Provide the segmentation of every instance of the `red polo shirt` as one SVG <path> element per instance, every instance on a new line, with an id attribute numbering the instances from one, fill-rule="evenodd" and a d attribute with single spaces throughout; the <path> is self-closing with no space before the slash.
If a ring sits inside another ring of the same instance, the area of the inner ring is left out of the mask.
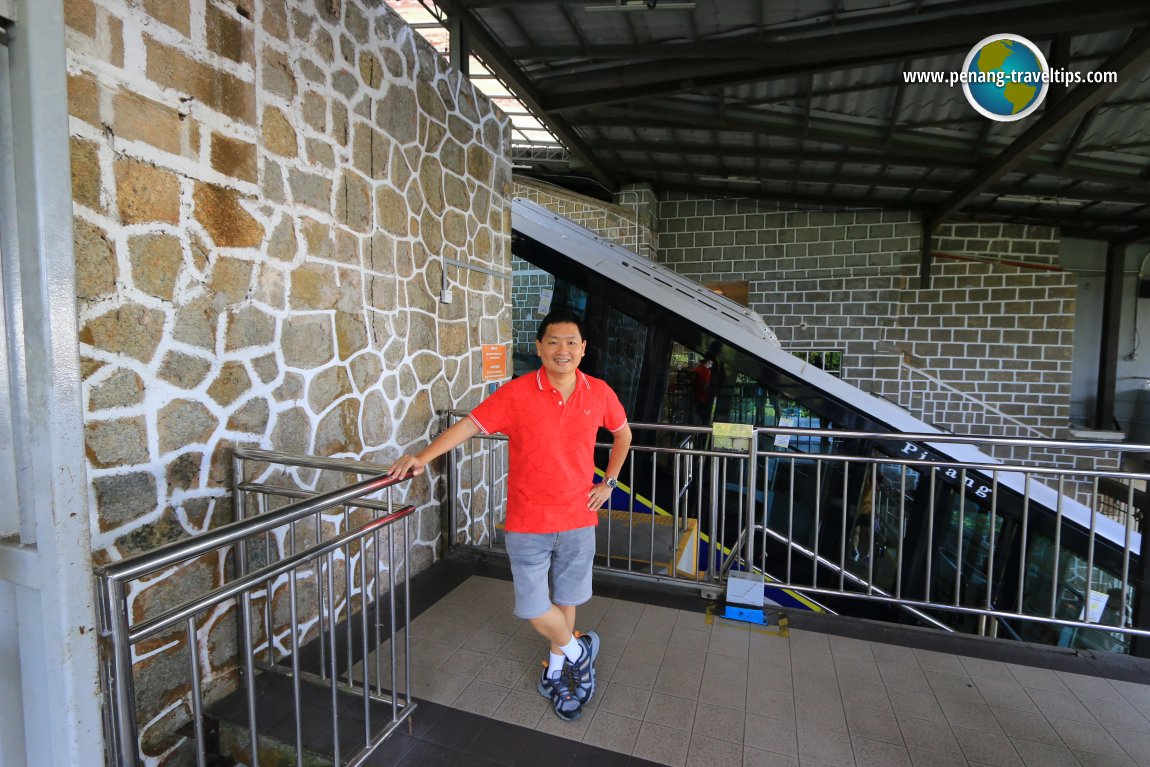
<path id="1" fill-rule="evenodd" d="M 504 433 L 509 437 L 509 461 L 506 530 L 510 532 L 549 533 L 597 525 L 597 512 L 587 509 L 587 497 L 595 476 L 594 453 L 595 439 L 599 426 L 615 433 L 627 426 L 627 418 L 618 397 L 605 382 L 577 371 L 576 389 L 566 403 L 541 367 L 533 374 L 524 375 L 502 386 L 469 414 L 483 434 Z"/>

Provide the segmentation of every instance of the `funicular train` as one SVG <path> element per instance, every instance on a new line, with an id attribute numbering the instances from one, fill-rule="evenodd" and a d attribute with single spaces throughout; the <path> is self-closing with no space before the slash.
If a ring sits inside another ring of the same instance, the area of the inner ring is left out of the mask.
<path id="1" fill-rule="evenodd" d="M 1078 620 L 1089 613 L 1095 623 L 1129 626 L 1137 596 L 1132 575 L 1139 572 L 1140 536 L 1050 488 L 1010 472 L 928 471 L 901 463 L 906 460 L 993 464 L 997 461 L 970 444 L 822 436 L 798 437 L 787 442 L 788 461 L 763 461 L 763 490 L 752 489 L 768 507 L 767 524 L 778 535 L 762 537 L 760 553 L 769 576 L 775 563 L 793 560 L 797 548 L 832 558 L 843 550 L 854 582 L 892 591 L 897 580 L 906 599 L 956 594 L 955 604 L 1020 606 L 1023 613 Z M 823 359 L 802 359 L 786 352 L 756 314 L 533 203 L 516 199 L 512 206 L 513 250 L 519 272 L 529 272 L 548 294 L 550 306 L 565 305 L 583 312 L 590 341 L 582 369 L 611 383 L 634 423 L 698 423 L 689 371 L 699 359 L 713 358 L 708 415 L 717 421 L 862 433 L 943 434 L 893 403 L 849 385 L 834 374 L 834 353 L 822 352 Z M 1071 629 L 1050 622 L 1000 619 L 992 634 L 1020 640 L 1128 653 L 1130 636 L 1098 629 Z M 820 601 L 839 613 L 919 623 L 923 612 L 901 610 L 888 604 L 821 596 Z M 538 294 L 517 289 L 517 331 L 534 330 Z M 930 621 L 968 632 L 976 630 L 979 616 L 958 611 L 931 611 Z M 892 459 L 863 468 L 813 460 L 814 456 L 836 453 Z M 821 564 L 788 572 L 792 583 L 819 580 Z M 529 370 L 536 363 L 524 349 L 516 363 Z M 637 476 L 665 476 L 657 469 Z"/>

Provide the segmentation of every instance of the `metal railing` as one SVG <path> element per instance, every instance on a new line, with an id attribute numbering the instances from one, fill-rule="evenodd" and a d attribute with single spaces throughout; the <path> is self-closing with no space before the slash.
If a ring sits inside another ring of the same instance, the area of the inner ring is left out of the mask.
<path id="1" fill-rule="evenodd" d="M 913 367 L 900 358 L 897 403 L 926 422 L 952 432 L 1038 439 L 1047 439 L 1050 435 L 970 394 L 961 390 L 918 368 Z M 1011 458 L 1023 458 L 1025 455 L 1010 455 Z"/>
<path id="2" fill-rule="evenodd" d="M 105 686 L 109 762 L 121 765 L 157 763 L 177 749 L 192 747 L 196 765 L 208 764 L 208 706 L 238 694 L 246 738 L 238 736 L 241 761 L 255 767 L 271 741 L 285 741 L 300 766 L 317 740 L 316 730 L 326 730 L 333 765 L 358 765 L 413 712 L 407 631 L 397 656 L 397 631 L 409 623 L 408 526 L 414 506 L 395 506 L 390 488 L 400 481 L 383 476 L 384 467 L 353 461 L 303 457 L 238 447 L 233 452 L 233 500 L 237 521 L 97 569 L 102 612 L 103 680 Z M 273 733 L 273 715 L 263 721 L 267 705 L 285 705 L 260 696 L 256 680 L 284 679 L 292 715 Z M 386 642 L 391 649 L 388 677 L 380 654 L 369 664 L 370 653 Z M 345 475 L 369 477 L 348 484 Z M 315 717 L 319 709 L 326 711 L 326 723 Z M 398 663 L 406 665 L 400 685 Z"/>
<path id="3" fill-rule="evenodd" d="M 832 597 L 883 603 L 938 628 L 990 635 L 1011 634 L 1033 641 L 1124 651 L 1131 636 L 1150 636 L 1150 631 L 1130 621 L 1140 543 L 1132 518 L 1118 525 L 1101 512 L 1117 485 L 1127 494 L 1125 508 L 1134 509 L 1136 488 L 1150 479 L 1150 474 L 999 463 L 972 449 L 974 445 L 1083 451 L 1146 450 L 1150 447 L 1069 441 L 758 427 L 744 450 L 735 452 L 684 447 L 684 437 L 710 433 L 709 428 L 631 423 L 632 432 L 653 434 L 635 444 L 619 479 L 626 492 L 617 492 L 603 517 L 615 521 L 600 525 L 598 569 L 631 577 L 697 585 L 716 594 L 732 569 L 763 574 L 767 584 L 809 600 Z M 454 451 L 448 464 L 451 543 L 500 551 L 507 459 L 505 437 L 480 434 Z M 654 516 L 674 529 L 672 549 L 657 550 Z M 888 450 L 849 455 L 846 445 L 892 443 Z M 1066 495 L 1070 484 L 1090 490 L 1086 504 Z M 945 446 L 960 460 L 940 459 L 931 446 Z M 698 558 L 682 557 L 686 540 L 698 548 Z"/>

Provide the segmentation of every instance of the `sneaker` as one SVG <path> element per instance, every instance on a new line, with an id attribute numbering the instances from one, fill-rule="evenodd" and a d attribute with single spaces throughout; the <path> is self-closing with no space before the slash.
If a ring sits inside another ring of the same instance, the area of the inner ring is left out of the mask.
<path id="1" fill-rule="evenodd" d="M 570 674 L 572 689 L 580 704 L 585 705 L 592 699 L 595 691 L 595 672 L 594 663 L 599 651 L 600 640 L 596 632 L 589 631 L 576 637 L 583 647 L 579 660 L 575 662 L 565 661 L 565 672 Z"/>
<path id="2" fill-rule="evenodd" d="M 553 681 L 548 675 L 548 662 L 541 662 L 542 670 L 537 686 L 537 691 L 542 697 L 550 699 L 552 695 Z"/>
<path id="3" fill-rule="evenodd" d="M 580 718 L 582 714 L 582 705 L 573 692 L 571 688 L 563 677 L 563 672 L 560 672 L 546 680 L 550 688 L 550 695 L 553 710 L 558 717 L 565 721 L 574 721 Z M 542 681 L 540 687 L 544 686 Z"/>

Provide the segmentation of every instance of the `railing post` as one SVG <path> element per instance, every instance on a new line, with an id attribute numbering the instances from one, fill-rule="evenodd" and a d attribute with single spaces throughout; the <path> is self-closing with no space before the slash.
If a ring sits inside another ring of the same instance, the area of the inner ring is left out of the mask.
<path id="1" fill-rule="evenodd" d="M 1148 521 L 1150 513 L 1150 503 L 1146 503 L 1150 495 L 1143 494 L 1142 498 L 1140 531 L 1141 539 L 1138 569 L 1132 579 L 1135 590 L 1134 602 L 1132 606 L 1132 623 L 1135 628 L 1150 628 L 1150 525 Z M 1143 658 L 1150 657 L 1150 638 L 1134 635 L 1132 639 L 1131 654 Z"/>
<path id="2" fill-rule="evenodd" d="M 465 448 L 461 446 L 448 451 L 446 458 L 445 478 L 447 498 L 446 519 L 446 526 L 443 532 L 445 554 L 452 552 L 457 546 L 455 539 L 457 512 L 456 502 L 458 490 L 457 485 L 458 480 L 457 451 Z M 449 411 L 442 411 L 441 416 L 441 433 L 451 425 L 451 415 Z"/>
<path id="3" fill-rule="evenodd" d="M 753 570 L 754 542 L 757 504 L 756 500 L 758 441 L 759 435 L 758 431 L 752 431 L 749 443 L 749 465 L 747 477 L 746 524 L 746 538 L 744 556 L 745 568 L 748 573 Z M 765 532 L 764 534 L 764 557 L 765 555 Z"/>
<path id="4" fill-rule="evenodd" d="M 709 582 L 716 582 L 717 564 L 718 559 L 721 555 L 721 535 L 719 531 L 719 524 L 720 482 L 719 471 L 720 467 L 718 458 L 712 458 L 711 479 L 710 525 L 711 547 L 707 569 Z"/>
<path id="5" fill-rule="evenodd" d="M 138 764 L 137 757 L 138 734 L 135 713 L 135 695 L 132 657 L 132 646 L 129 641 L 129 633 L 125 584 L 117 578 L 101 577 L 110 635 L 110 647 L 107 651 L 111 657 L 112 672 L 110 676 L 113 709 L 111 719 L 115 722 L 117 759 L 121 767 L 134 767 Z"/>

